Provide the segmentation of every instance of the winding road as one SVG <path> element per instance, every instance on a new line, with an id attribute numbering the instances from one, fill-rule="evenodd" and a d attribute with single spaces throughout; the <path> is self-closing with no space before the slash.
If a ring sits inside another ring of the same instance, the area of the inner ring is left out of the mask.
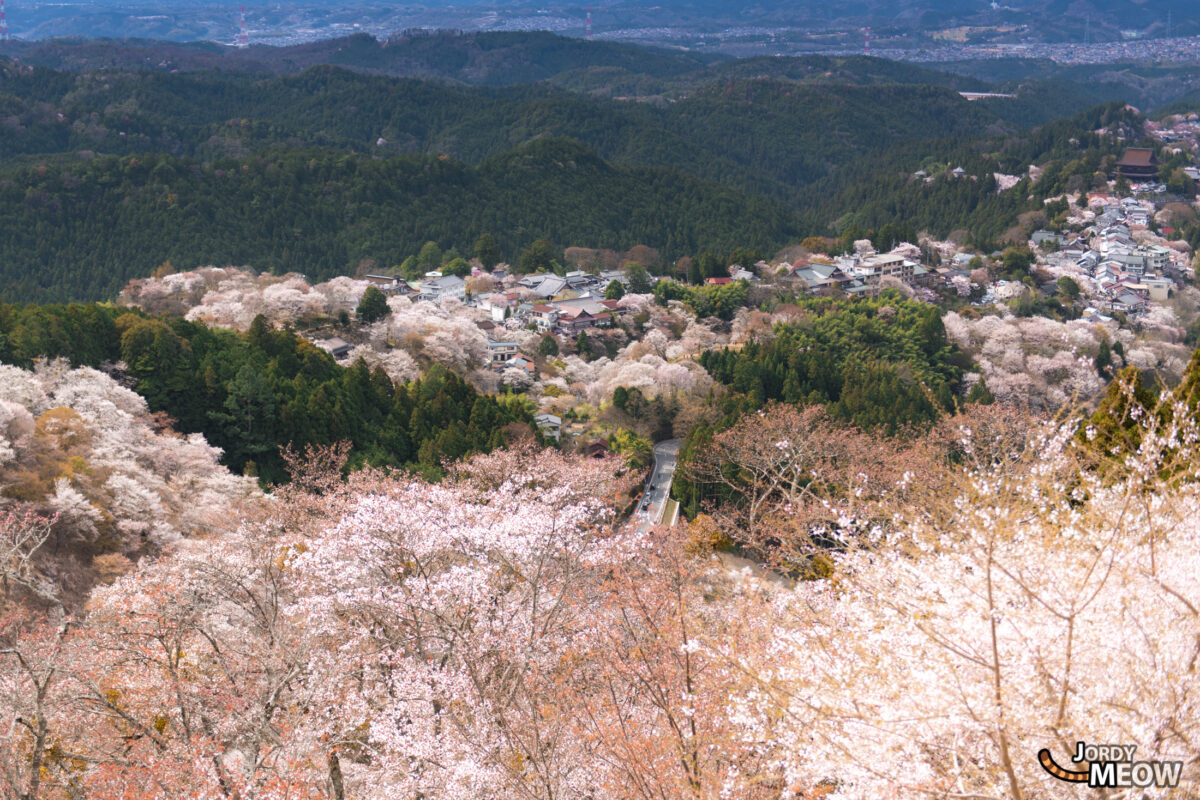
<path id="1" fill-rule="evenodd" d="M 655 464 L 642 499 L 639 503 L 634 518 L 639 531 L 646 531 L 662 521 L 664 509 L 669 496 L 678 454 L 681 446 L 681 440 L 668 440 L 655 444 L 654 449 Z"/>

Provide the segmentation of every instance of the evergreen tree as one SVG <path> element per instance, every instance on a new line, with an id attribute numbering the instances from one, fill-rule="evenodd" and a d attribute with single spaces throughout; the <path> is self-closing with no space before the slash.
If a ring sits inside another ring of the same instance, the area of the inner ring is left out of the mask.
<path id="1" fill-rule="evenodd" d="M 631 262 L 626 269 L 626 276 L 629 283 L 629 290 L 634 293 L 641 294 L 650 293 L 653 287 L 653 282 L 644 266 L 636 262 Z"/>
<path id="2" fill-rule="evenodd" d="M 1065 299 L 1069 302 L 1073 302 L 1079 298 L 1081 290 L 1077 282 L 1068 276 L 1063 276 L 1058 279 L 1056 286 L 1059 293 Z"/>
<path id="3" fill-rule="evenodd" d="M 967 403 L 971 403 L 983 405 L 989 405 L 995 402 L 995 398 L 987 386 L 984 378 L 980 376 L 980 379 L 973 384 L 965 399 Z"/>
<path id="4" fill-rule="evenodd" d="M 578 354 L 586 361 L 594 360 L 596 356 L 593 350 L 593 346 L 589 338 L 586 333 L 581 331 L 578 336 L 575 343 Z"/>
<path id="5" fill-rule="evenodd" d="M 1131 366 L 1120 370 L 1111 382 L 1088 423 L 1080 428 L 1076 438 L 1089 447 L 1102 459 L 1111 460 L 1118 465 L 1123 464 L 1127 453 L 1136 452 L 1140 445 L 1143 431 L 1142 423 L 1145 415 L 1157 412 L 1158 398 L 1156 393 L 1145 386 L 1141 372 L 1135 367 Z"/>
<path id="6" fill-rule="evenodd" d="M 442 252 L 436 243 L 432 241 L 427 241 L 422 247 L 416 259 L 416 264 L 421 276 L 428 272 L 440 270 L 443 262 Z"/>
<path id="7" fill-rule="evenodd" d="M 729 273 L 725 266 L 724 261 L 711 251 L 705 251 L 698 259 L 700 271 L 703 278 L 720 277 L 728 277 Z"/>
<path id="8" fill-rule="evenodd" d="M 538 354 L 544 357 L 550 357 L 557 356 L 560 352 L 557 340 L 552 334 L 547 333 L 543 337 L 539 345 Z"/>
<path id="9" fill-rule="evenodd" d="M 1094 359 L 1094 367 L 1101 376 L 1108 376 L 1113 362 L 1109 343 L 1105 338 L 1101 343 L 1097 355 Z"/>
<path id="10" fill-rule="evenodd" d="M 387 316 L 390 312 L 387 302 L 387 297 L 381 290 L 374 286 L 368 286 L 364 293 L 356 310 L 356 319 L 365 324 L 373 323 Z"/>
<path id="11" fill-rule="evenodd" d="M 515 271 L 520 274 L 525 274 L 552 271 L 558 259 L 558 255 L 552 243 L 545 238 L 537 240 L 522 252 Z"/>
<path id="12" fill-rule="evenodd" d="M 475 247 L 475 255 L 484 269 L 491 271 L 502 259 L 500 249 L 491 233 L 483 233 L 476 242 Z"/>
<path id="13" fill-rule="evenodd" d="M 240 471 L 246 461 L 272 452 L 278 447 L 273 428 L 277 404 L 270 386 L 259 370 L 247 362 L 239 370 L 228 386 L 228 394 L 223 408 L 210 411 L 208 416 L 222 425 L 226 452 L 231 467 Z"/>
<path id="14" fill-rule="evenodd" d="M 605 298 L 609 300 L 619 300 L 624 296 L 625 292 L 624 285 L 618 280 L 611 280 L 605 290 Z"/>

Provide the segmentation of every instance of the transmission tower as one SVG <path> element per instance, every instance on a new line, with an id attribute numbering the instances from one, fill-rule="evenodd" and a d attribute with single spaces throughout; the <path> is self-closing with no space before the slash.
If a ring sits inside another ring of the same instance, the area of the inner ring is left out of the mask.
<path id="1" fill-rule="evenodd" d="M 6 17 L 6 10 L 4 0 L 0 0 L 0 39 L 6 42 L 9 41 L 9 32 Z"/>
<path id="2" fill-rule="evenodd" d="M 586 17 L 585 38 L 590 40 L 592 37 L 592 20 L 591 9 L 588 7 Z"/>
<path id="3" fill-rule="evenodd" d="M 864 30 L 865 37 L 864 40 L 864 53 L 869 56 L 871 52 L 871 29 L 868 25 Z"/>
<path id="4" fill-rule="evenodd" d="M 248 47 L 248 35 L 247 33 L 244 4 L 240 8 L 240 30 L 237 39 L 237 48 L 244 48 Z"/>

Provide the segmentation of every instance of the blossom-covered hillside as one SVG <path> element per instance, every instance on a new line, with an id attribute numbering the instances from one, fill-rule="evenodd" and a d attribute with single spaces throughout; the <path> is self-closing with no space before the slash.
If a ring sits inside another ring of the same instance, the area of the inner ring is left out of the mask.
<path id="1" fill-rule="evenodd" d="M 24 543 L 0 567 L 31 591 L 58 597 L 61 590 L 74 599 L 95 580 L 122 572 L 142 556 L 155 555 L 184 537 L 214 536 L 232 528 L 240 504 L 259 495 L 255 481 L 232 474 L 218 463 L 220 452 L 197 434 L 186 436 L 173 432 L 162 415 L 151 415 L 143 398 L 116 383 L 112 378 L 91 368 L 72 369 L 62 360 L 39 363 L 33 371 L 0 364 L 0 485 L 10 527 L 31 512 L 46 521 L 34 527 L 47 539 L 34 551 L 35 538 Z"/>
<path id="2" fill-rule="evenodd" d="M 633 475 L 614 457 L 595 460 L 523 448 L 476 456 L 433 485 L 404 474 L 366 470 L 340 476 L 347 448 L 318 449 L 289 461 L 295 477 L 231 531 L 205 538 L 183 538 L 92 595 L 83 610 L 15 604 L 0 621 L 0 774 L 7 793 L 21 797 L 460 798 L 464 800 L 689 798 L 1072 797 L 1036 761 L 1043 747 L 1065 763 L 1076 740 L 1137 743 L 1139 758 L 1184 761 L 1184 781 L 1196 779 L 1195 703 L 1200 581 L 1193 556 L 1200 544 L 1199 435 L 1190 393 L 1162 408 L 1128 412 L 1139 446 L 1097 473 L 1096 444 L 1074 426 L 1049 424 L 1000 406 L 983 406 L 897 454 L 893 444 L 833 428 L 818 410 L 768 420 L 765 437 L 737 428 L 719 440 L 712 462 L 741 457 L 742 490 L 757 498 L 760 541 L 790 542 L 789 559 L 820 556 L 820 569 L 772 573 L 714 549 L 703 514 L 689 530 L 641 530 L 621 517 Z M 33 394 L 57 383 L 40 376 L 23 384 Z"/>

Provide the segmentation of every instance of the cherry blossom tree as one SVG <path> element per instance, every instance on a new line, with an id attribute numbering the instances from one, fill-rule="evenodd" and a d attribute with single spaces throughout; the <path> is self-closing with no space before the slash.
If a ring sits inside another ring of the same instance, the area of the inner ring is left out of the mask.
<path id="1" fill-rule="evenodd" d="M 543 452 L 534 467 L 519 454 L 498 453 L 470 464 L 453 486 L 373 484 L 293 562 L 304 588 L 295 612 L 311 622 L 322 651 L 338 655 L 317 662 L 310 684 L 321 693 L 315 703 L 331 713 L 323 734 L 343 748 L 370 754 L 370 768 L 347 762 L 342 767 L 347 784 L 365 781 L 388 793 L 422 793 L 445 797 L 510 796 L 550 797 L 581 792 L 596 782 L 595 768 L 571 734 L 569 709 L 557 706 L 565 654 L 576 650 L 592 621 L 579 597 L 595 584 L 595 569 L 629 558 L 629 543 L 601 534 L 609 516 L 592 492 L 605 489 L 594 467 Z"/>
<path id="2" fill-rule="evenodd" d="M 79 788 L 74 779 L 74 764 L 81 763 L 80 753 L 71 749 L 72 733 L 79 728 L 71 723 L 71 701 L 62 690 L 62 684 L 69 680 L 71 660 L 68 625 L 58 606 L 50 613 L 32 612 L 16 605 L 0 613 L 0 786 L 6 796 L 26 800 L 65 795 L 53 790 L 57 787 Z"/>
<path id="3" fill-rule="evenodd" d="M 113 550 L 132 557 L 157 553 L 181 537 L 215 534 L 230 529 L 229 510 L 259 494 L 253 480 L 231 475 L 218 461 L 220 453 L 197 434 L 185 438 L 161 427 L 141 397 L 91 368 L 72 369 L 62 360 L 39 363 L 33 371 L 0 365 L 0 436 L 4 445 L 0 477 L 23 506 L 6 499 L 0 512 L 12 522 L 11 531 L 42 529 L 42 524 L 23 527 L 16 521 L 49 518 L 48 530 L 31 539 L 20 535 L 25 561 L 57 589 L 71 583 L 74 603 L 86 589 L 88 561 Z"/>
<path id="4" fill-rule="evenodd" d="M 819 406 L 803 407 L 777 404 L 744 419 L 719 435 L 687 466 L 690 480 L 720 486 L 729 499 L 709 509 L 729 537 L 785 561 L 796 561 L 813 555 L 815 540 L 840 527 L 853 527 L 853 520 L 869 518 L 880 501 L 894 493 L 903 474 L 915 471 L 930 472 L 926 458 L 907 442 L 897 440 L 882 447 L 875 438 L 833 422 Z"/>
<path id="5" fill-rule="evenodd" d="M 1105 386 L 1093 363 L 1103 341 L 1125 341 L 1127 353 L 1134 334 L 1117 328 L 1114 322 L 1098 324 L 1077 320 L 1062 323 L 1042 317 L 1025 318 L 990 316 L 969 320 L 952 311 L 943 317 L 948 338 L 976 359 L 989 388 L 998 400 L 1038 409 L 1055 410 L 1071 405 L 1092 402 Z M 1183 355 L 1172 343 L 1139 340 L 1152 349 L 1155 363 L 1169 359 L 1175 375 L 1182 373 Z M 1139 356 L 1150 361 L 1152 354 L 1148 352 Z"/>
<path id="6" fill-rule="evenodd" d="M 17 587 L 44 599 L 56 599 L 56 593 L 52 584 L 40 573 L 35 558 L 39 550 L 49 537 L 55 518 L 41 516 L 28 508 L 22 511 L 11 509 L 0 515 L 0 590 L 6 600 Z"/>
<path id="7" fill-rule="evenodd" d="M 1064 763 L 1078 741 L 1136 743 L 1138 759 L 1181 759 L 1191 781 L 1200 757 L 1193 704 L 1200 639 L 1200 588 L 1193 562 L 1200 538 L 1200 484 L 1196 480 L 1196 425 L 1187 415 L 1143 416 L 1143 440 L 1119 480 L 1097 477 L 1080 461 L 1074 424 L 1038 432 L 1017 460 L 950 474 L 930 488 L 919 512 L 898 511 L 892 525 L 876 525 L 870 541 L 834 554 L 835 578 L 804 583 L 778 594 L 762 622 L 773 634 L 753 656 L 726 646 L 727 657 L 757 677 L 755 686 L 733 701 L 747 736 L 774 750 L 788 791 L 849 798 L 954 796 L 1024 798 L 1060 796 L 1060 785 L 1038 765 L 1037 751 L 1048 746 Z M 1164 458 L 1188 471 L 1168 485 L 1160 479 Z"/>

